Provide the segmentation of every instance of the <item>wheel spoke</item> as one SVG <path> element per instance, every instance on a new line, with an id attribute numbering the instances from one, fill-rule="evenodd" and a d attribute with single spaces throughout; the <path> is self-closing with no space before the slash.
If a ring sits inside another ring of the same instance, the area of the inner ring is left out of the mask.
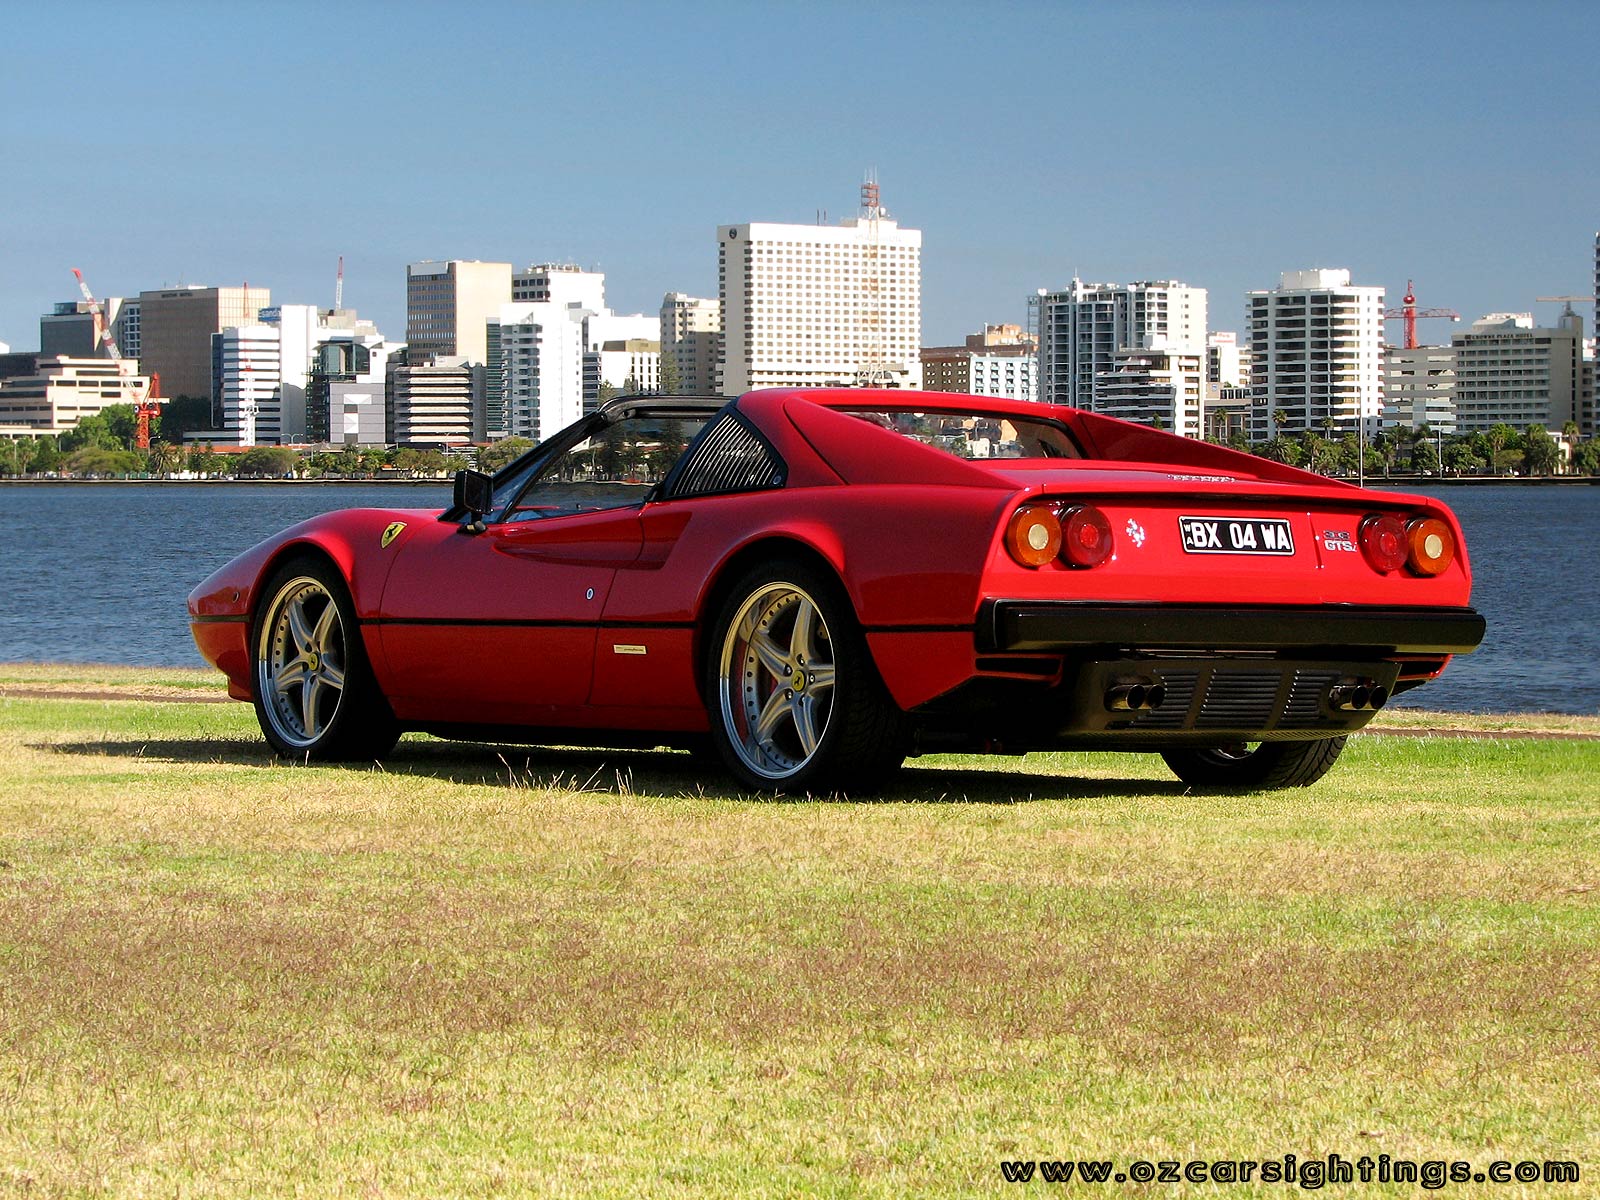
<path id="1" fill-rule="evenodd" d="M 774 678 L 784 682 L 788 679 L 791 668 L 783 651 L 766 630 L 758 629 L 752 635 L 749 641 L 750 648 L 755 653 L 761 664 Z"/>
<path id="2" fill-rule="evenodd" d="M 763 749 L 772 742 L 777 729 L 785 718 L 793 718 L 794 704 L 791 694 L 780 688 L 774 691 L 768 699 L 758 717 L 752 733 L 756 741 L 762 744 Z"/>
<path id="3" fill-rule="evenodd" d="M 305 596 L 298 596 L 288 605 L 285 614 L 289 632 L 296 650 L 303 654 L 313 649 L 313 634 L 305 613 Z"/>
<path id="4" fill-rule="evenodd" d="M 302 717 L 302 727 L 306 738 L 314 738 L 319 731 L 317 720 L 317 703 L 323 689 L 320 680 L 311 675 L 303 688 L 301 697 Z"/>
<path id="5" fill-rule="evenodd" d="M 790 640 L 790 653 L 791 661 L 809 664 L 817 655 L 814 643 L 818 616 L 816 609 L 809 600 L 802 599 L 797 605 Z"/>
<path id="6" fill-rule="evenodd" d="M 320 655 L 325 655 L 329 652 L 332 633 L 337 627 L 337 609 L 331 598 L 327 603 L 311 635 L 313 649 Z"/>
<path id="7" fill-rule="evenodd" d="M 285 695 L 291 688 L 305 684 L 310 674 L 308 663 L 304 658 L 298 658 L 283 665 L 274 675 L 273 682 L 276 691 Z"/>
<path id="8" fill-rule="evenodd" d="M 816 719 L 816 698 L 809 694 L 801 694 L 795 698 L 792 704 L 792 713 L 796 734 L 803 754 L 808 757 L 815 751 L 820 740 Z"/>
<path id="9" fill-rule="evenodd" d="M 806 668 L 808 677 L 807 690 L 812 695 L 829 690 L 834 686 L 835 676 L 835 669 L 832 663 L 813 664 L 808 661 Z"/>
<path id="10" fill-rule="evenodd" d="M 342 667 L 328 659 L 324 659 L 321 665 L 321 676 L 325 685 L 336 690 L 342 690 L 345 683 L 345 675 Z"/>

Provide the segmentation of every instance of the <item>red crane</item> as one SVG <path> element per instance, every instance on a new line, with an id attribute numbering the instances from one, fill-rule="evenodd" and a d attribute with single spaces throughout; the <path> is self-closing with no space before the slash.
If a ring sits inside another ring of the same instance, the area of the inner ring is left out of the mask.
<path id="1" fill-rule="evenodd" d="M 1447 318 L 1458 322 L 1462 319 L 1458 311 L 1444 308 L 1434 308 L 1417 311 L 1413 282 L 1408 280 L 1406 293 L 1403 299 L 1403 307 L 1386 309 L 1384 313 L 1385 320 L 1402 319 L 1404 323 L 1404 348 L 1412 349 L 1417 347 L 1416 322 L 1418 318 Z"/>

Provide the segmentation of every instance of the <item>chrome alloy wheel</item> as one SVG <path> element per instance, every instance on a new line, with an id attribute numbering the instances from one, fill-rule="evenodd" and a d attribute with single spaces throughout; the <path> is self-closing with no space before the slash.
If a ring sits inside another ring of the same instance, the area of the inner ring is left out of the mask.
<path id="1" fill-rule="evenodd" d="M 723 725 L 733 749 L 746 768 L 766 780 L 779 781 L 797 773 L 811 761 L 827 732 L 834 701 L 835 665 L 832 638 L 816 601 L 801 588 L 783 581 L 761 586 L 747 598 L 730 623 L 719 656 L 718 689 Z"/>
<path id="2" fill-rule="evenodd" d="M 336 602 L 323 583 L 306 575 L 289 579 L 277 593 L 260 628 L 256 666 L 258 695 L 262 698 L 262 712 L 282 741 L 297 749 L 311 749 L 320 742 L 337 715 L 346 684 L 346 656 L 345 633 Z"/>

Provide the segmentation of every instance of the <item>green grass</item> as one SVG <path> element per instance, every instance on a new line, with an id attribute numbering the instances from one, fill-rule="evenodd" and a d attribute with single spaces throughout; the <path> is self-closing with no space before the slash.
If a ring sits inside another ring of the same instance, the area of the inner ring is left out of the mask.
<path id="1" fill-rule="evenodd" d="M 1189 1159 L 1372 1154 L 1417 1159 L 1564 1159 L 1600 1173 L 1600 742 L 1360 736 L 1329 777 L 1310 789 L 1228 798 L 1188 794 L 1155 758 L 1111 754 L 917 760 L 881 802 L 773 802 L 742 798 L 683 754 L 486 750 L 409 737 L 382 770 L 280 766 L 265 755 L 248 706 L 17 696 L 15 690 L 155 694 L 217 687 L 194 673 L 2 666 L 0 683 L 0 1196 L 1002 1195 L 1001 1158 Z M 1153 1186 L 1154 1194 L 1283 1195 L 1283 1185 Z M 1587 1194 L 1593 1185 L 1476 1187 L 1495 1196 Z M 1369 1186 L 1357 1195 L 1417 1195 L 1416 1185 Z"/>

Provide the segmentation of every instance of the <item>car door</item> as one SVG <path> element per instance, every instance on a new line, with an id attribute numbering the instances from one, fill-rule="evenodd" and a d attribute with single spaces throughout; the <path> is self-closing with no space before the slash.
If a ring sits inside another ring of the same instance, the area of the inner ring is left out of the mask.
<path id="1" fill-rule="evenodd" d="M 544 521 L 500 521 L 474 534 L 446 522 L 409 542 L 398 558 L 385 589 L 381 627 L 383 651 L 393 679 L 391 701 L 402 720 L 502 724 L 562 724 L 588 699 L 599 618 L 619 563 L 636 558 L 642 541 L 636 509 L 569 514 Z"/>
<path id="2" fill-rule="evenodd" d="M 531 478 L 496 490 L 496 508 L 479 528 L 467 520 L 439 522 L 405 542 L 385 587 L 379 622 L 388 696 L 402 721 L 533 726 L 581 724 L 592 684 L 599 624 L 618 568 L 637 559 L 642 543 L 639 509 L 704 421 L 625 415 L 586 423 L 531 472 Z"/>

